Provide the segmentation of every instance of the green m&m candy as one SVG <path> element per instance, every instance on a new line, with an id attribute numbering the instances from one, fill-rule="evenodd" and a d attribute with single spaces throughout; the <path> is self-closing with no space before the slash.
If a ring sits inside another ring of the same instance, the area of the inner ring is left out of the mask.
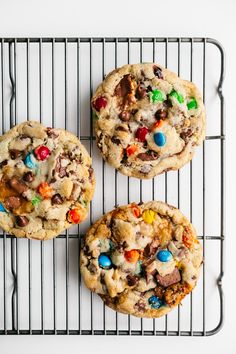
<path id="1" fill-rule="evenodd" d="M 180 104 L 184 102 L 184 98 L 183 95 L 182 95 L 176 91 L 174 90 L 172 90 L 169 95 L 171 97 L 175 97 Z"/>
<path id="2" fill-rule="evenodd" d="M 154 102 L 163 102 L 165 99 L 163 92 L 160 90 L 156 90 L 158 89 L 154 90 L 151 93 L 151 101 Z"/>
<path id="3" fill-rule="evenodd" d="M 35 207 L 39 202 L 40 204 L 41 198 L 40 196 L 36 196 L 32 198 L 31 202 Z"/>
<path id="4" fill-rule="evenodd" d="M 195 98 L 191 98 L 189 102 L 188 101 L 187 106 L 188 110 L 194 109 L 198 108 L 198 106 L 197 102 Z"/>

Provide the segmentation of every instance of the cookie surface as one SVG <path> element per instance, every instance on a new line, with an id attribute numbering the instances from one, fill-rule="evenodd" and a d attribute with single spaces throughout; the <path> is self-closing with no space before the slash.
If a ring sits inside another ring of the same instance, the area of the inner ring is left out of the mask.
<path id="1" fill-rule="evenodd" d="M 28 121 L 16 126 L 0 137 L 0 225 L 5 231 L 18 237 L 25 237 L 43 240 L 55 237 L 65 229 L 84 220 L 87 215 L 89 203 L 93 196 L 95 183 L 93 171 L 89 154 L 76 136 L 62 129 L 47 128 L 35 121 Z"/>
<path id="2" fill-rule="evenodd" d="M 162 202 L 154 201 L 139 205 L 132 204 L 118 208 L 106 214 L 92 226 L 85 237 L 81 253 L 81 272 L 86 286 L 92 291 L 100 295 L 107 305 L 117 311 L 140 317 L 159 317 L 166 314 L 182 300 L 196 285 L 203 257 L 202 248 L 196 236 L 194 228 L 178 209 Z"/>
<path id="3" fill-rule="evenodd" d="M 123 174 L 144 179 L 153 177 L 165 171 L 178 169 L 191 160 L 194 151 L 194 147 L 202 142 L 205 136 L 205 110 L 199 90 L 193 83 L 181 79 L 174 73 L 156 64 L 149 63 L 143 64 L 126 65 L 111 72 L 97 89 L 92 100 L 92 106 L 95 113 L 95 130 L 98 146 L 104 159 Z"/>

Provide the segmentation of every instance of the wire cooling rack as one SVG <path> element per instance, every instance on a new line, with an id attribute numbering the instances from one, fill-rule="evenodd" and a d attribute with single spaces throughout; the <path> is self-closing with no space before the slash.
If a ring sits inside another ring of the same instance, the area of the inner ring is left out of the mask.
<path id="1" fill-rule="evenodd" d="M 46 125 L 65 128 L 78 135 L 92 156 L 97 180 L 97 185 L 88 220 L 78 227 L 73 227 L 54 240 L 43 242 L 15 238 L 2 232 L 0 236 L 0 334 L 39 334 L 126 335 L 199 336 L 211 335 L 217 332 L 222 326 L 224 314 L 224 300 L 222 286 L 222 279 L 224 272 L 224 125 L 224 100 L 222 92 L 222 86 L 224 75 L 224 54 L 222 46 L 215 40 L 207 38 L 8 38 L 0 39 L 1 45 L 0 60 L 1 64 L 0 77 L 1 134 L 16 124 L 29 119 L 39 120 Z M 147 201 L 154 199 L 163 200 L 180 208 L 187 217 L 194 223 L 204 250 L 204 262 L 200 279 L 194 292 L 183 300 L 182 305 L 172 311 L 169 315 L 159 319 L 141 319 L 117 313 L 105 306 L 98 296 L 90 293 L 83 285 L 79 271 L 80 241 L 91 223 L 115 206 L 125 204 L 132 201 Z M 202 146 L 198 148 L 192 162 L 186 165 L 179 171 L 165 173 L 149 181 L 141 181 L 123 176 L 103 162 L 95 146 L 90 98 L 98 84 L 110 70 L 127 63 L 148 62 L 153 61 L 159 63 L 178 73 L 182 78 L 194 81 L 202 91 L 207 111 L 207 137 Z"/>

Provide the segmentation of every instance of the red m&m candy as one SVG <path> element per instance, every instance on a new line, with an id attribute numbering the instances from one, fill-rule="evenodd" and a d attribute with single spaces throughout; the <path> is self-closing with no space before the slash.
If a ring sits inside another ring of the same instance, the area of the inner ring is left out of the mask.
<path id="1" fill-rule="evenodd" d="M 139 140 L 137 141 L 144 142 L 146 140 L 146 136 L 148 132 L 148 128 L 144 127 L 140 128 L 138 128 L 136 132 L 136 138 Z"/>
<path id="2" fill-rule="evenodd" d="M 100 108 L 105 108 L 107 104 L 107 100 L 103 97 L 98 97 L 93 103 L 93 105 L 96 110 L 96 111 L 100 111 L 102 109 Z"/>
<path id="3" fill-rule="evenodd" d="M 48 158 L 50 154 L 50 150 L 45 146 L 41 145 L 43 146 L 38 146 L 34 151 L 35 157 L 36 155 L 37 160 L 41 160 L 42 161 Z"/>

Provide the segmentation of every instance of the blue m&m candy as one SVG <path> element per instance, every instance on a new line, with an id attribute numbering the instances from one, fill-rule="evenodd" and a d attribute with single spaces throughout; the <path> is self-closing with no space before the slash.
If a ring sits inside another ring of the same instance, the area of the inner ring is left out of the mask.
<path id="1" fill-rule="evenodd" d="M 29 168 L 31 169 L 35 169 L 37 165 L 36 160 L 33 154 L 32 153 L 28 153 L 24 161 L 25 165 Z"/>
<path id="2" fill-rule="evenodd" d="M 0 212 L 7 212 L 2 203 L 0 201 Z"/>
<path id="3" fill-rule="evenodd" d="M 154 134 L 154 141 L 156 145 L 160 147 L 164 146 L 166 142 L 166 138 L 164 134 L 165 133 L 159 132 L 158 132 Z"/>
<path id="4" fill-rule="evenodd" d="M 160 308 L 163 304 L 162 300 L 157 297 L 158 296 L 152 295 L 148 300 L 149 305 L 154 309 L 156 309 Z"/>
<path id="5" fill-rule="evenodd" d="M 100 267 L 104 269 L 107 269 L 111 268 L 112 264 L 111 260 L 109 256 L 105 254 L 100 254 L 98 258 L 98 262 Z"/>
<path id="6" fill-rule="evenodd" d="M 159 261 L 163 262 L 167 262 L 171 260 L 172 258 L 172 254 L 167 250 L 160 250 L 157 254 L 157 256 L 156 256 Z"/>

